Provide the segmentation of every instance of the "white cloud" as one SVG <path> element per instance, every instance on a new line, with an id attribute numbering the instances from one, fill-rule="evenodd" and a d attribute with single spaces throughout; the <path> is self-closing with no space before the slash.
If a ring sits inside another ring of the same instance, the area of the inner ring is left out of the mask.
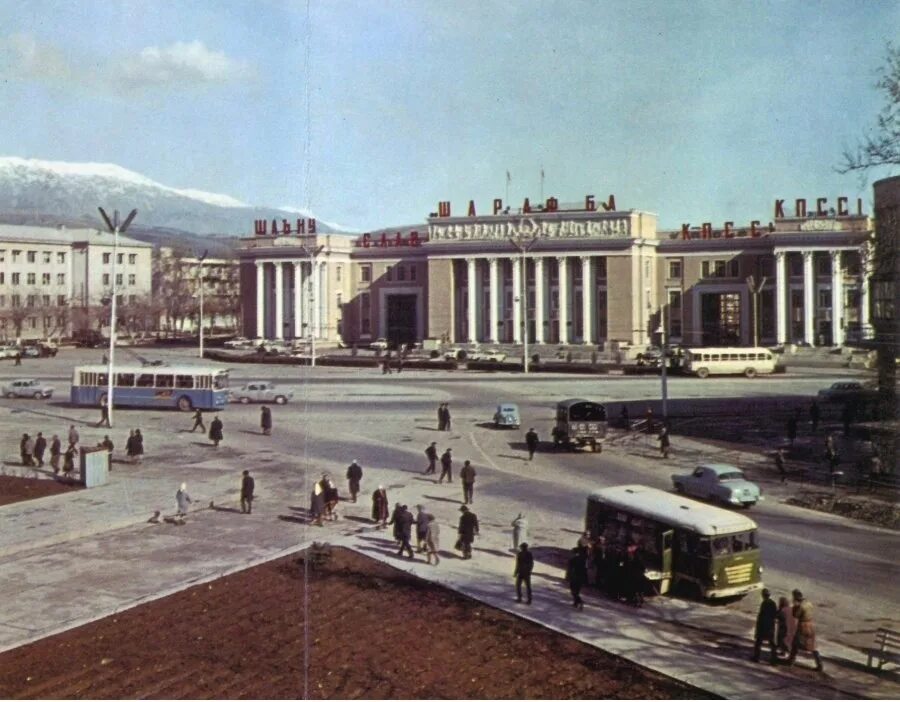
<path id="1" fill-rule="evenodd" d="M 72 71 L 67 59 L 57 47 L 40 42 L 29 34 L 14 34 L 0 39 L 0 73 L 9 77 L 25 79 L 35 79 L 48 82 L 67 80 L 71 77 Z"/>
<path id="2" fill-rule="evenodd" d="M 217 84 L 243 80 L 251 75 L 250 67 L 244 62 L 230 58 L 223 52 L 209 50 L 202 41 L 196 40 L 191 42 L 178 42 L 166 47 L 149 46 L 141 50 L 137 56 L 126 60 L 121 67 L 120 76 L 132 86 L 137 87 Z"/>

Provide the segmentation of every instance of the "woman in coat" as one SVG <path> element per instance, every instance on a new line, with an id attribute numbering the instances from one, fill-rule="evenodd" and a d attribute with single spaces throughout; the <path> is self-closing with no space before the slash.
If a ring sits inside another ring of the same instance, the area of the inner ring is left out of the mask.
<path id="1" fill-rule="evenodd" d="M 325 494 L 322 486 L 321 481 L 317 481 L 314 486 L 311 496 L 310 514 L 314 524 L 322 526 L 325 509 Z"/>
<path id="2" fill-rule="evenodd" d="M 144 453 L 143 438 L 140 429 L 135 429 L 133 444 L 134 460 L 140 464 Z"/>
<path id="3" fill-rule="evenodd" d="M 778 607 L 778 612 L 776 616 L 776 627 L 777 625 L 776 638 L 777 652 L 782 655 L 787 655 L 791 650 L 796 629 L 796 621 L 793 614 L 793 609 L 787 597 L 782 596 L 779 600 Z"/>
<path id="4" fill-rule="evenodd" d="M 425 539 L 427 559 L 428 564 L 432 564 L 432 556 L 434 559 L 434 565 L 438 565 L 440 560 L 438 555 L 439 547 L 439 527 L 433 515 L 427 514 L 427 526 Z"/>
<path id="5" fill-rule="evenodd" d="M 379 485 L 377 489 L 373 492 L 372 499 L 372 521 L 380 524 L 382 528 L 386 527 L 389 514 L 388 503 L 388 499 L 386 491 L 382 485 Z"/>
<path id="6" fill-rule="evenodd" d="M 811 603 L 805 600 L 801 592 L 795 589 L 792 593 L 794 605 L 792 611 L 797 623 L 796 634 L 791 649 L 788 664 L 792 665 L 799 650 L 803 650 L 812 653 L 816 664 L 816 670 L 821 672 L 823 668 L 820 655 L 817 649 L 815 627 L 813 619 L 813 607 Z"/>
<path id="7" fill-rule="evenodd" d="M 264 435 L 271 435 L 272 425 L 271 409 L 264 405 L 261 409 L 261 428 Z"/>
<path id="8" fill-rule="evenodd" d="M 217 415 L 211 422 L 209 432 L 209 438 L 215 447 L 218 447 L 219 443 L 223 440 L 223 424 Z"/>

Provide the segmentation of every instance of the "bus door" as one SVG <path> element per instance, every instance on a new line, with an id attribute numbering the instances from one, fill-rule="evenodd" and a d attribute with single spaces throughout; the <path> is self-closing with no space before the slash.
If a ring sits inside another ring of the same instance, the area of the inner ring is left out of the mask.
<path id="1" fill-rule="evenodd" d="M 660 533 L 660 570 L 662 576 L 660 582 L 660 594 L 665 594 L 669 589 L 671 581 L 673 569 L 673 554 L 674 530 L 668 530 Z"/>

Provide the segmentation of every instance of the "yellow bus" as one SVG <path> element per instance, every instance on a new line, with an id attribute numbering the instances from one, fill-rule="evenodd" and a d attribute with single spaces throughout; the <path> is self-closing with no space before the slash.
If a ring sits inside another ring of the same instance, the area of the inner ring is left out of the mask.
<path id="1" fill-rule="evenodd" d="M 775 355 L 768 349 L 761 347 L 706 347 L 685 349 L 683 369 L 685 373 L 692 374 L 704 379 L 710 375 L 743 375 L 748 378 L 753 378 L 760 374 L 774 374 L 776 362 Z"/>

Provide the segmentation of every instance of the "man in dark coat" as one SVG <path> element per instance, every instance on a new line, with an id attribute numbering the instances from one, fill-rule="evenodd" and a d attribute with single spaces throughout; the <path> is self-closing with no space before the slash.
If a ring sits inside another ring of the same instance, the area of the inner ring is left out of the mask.
<path id="1" fill-rule="evenodd" d="M 43 467 L 44 463 L 43 457 L 47 446 L 47 441 L 43 436 L 42 432 L 38 432 L 35 442 L 34 451 L 34 457 L 38 463 L 38 467 Z"/>
<path id="2" fill-rule="evenodd" d="M 199 408 L 195 410 L 193 417 L 194 423 L 190 433 L 192 433 L 198 428 L 200 428 L 201 432 L 206 433 L 206 428 L 203 421 L 202 412 Z"/>
<path id="3" fill-rule="evenodd" d="M 452 461 L 451 450 L 449 447 L 442 455 L 440 460 L 442 465 L 442 471 L 439 477 L 439 483 L 442 483 L 446 475 L 448 483 L 452 482 Z"/>
<path id="4" fill-rule="evenodd" d="M 402 528 L 401 524 L 400 515 L 403 510 L 403 505 L 398 502 L 393 509 L 390 520 L 388 524 L 393 526 L 392 533 L 395 541 L 398 545 L 402 543 L 402 536 L 401 532 Z"/>
<path id="5" fill-rule="evenodd" d="M 811 426 L 812 426 L 812 432 L 816 433 L 819 422 L 820 420 L 821 412 L 818 404 L 814 399 L 809 410 Z"/>
<path id="6" fill-rule="evenodd" d="M 527 543 L 521 543 L 516 557 L 516 561 L 514 573 L 516 580 L 517 603 L 522 601 L 522 584 L 524 583 L 526 587 L 527 598 L 526 603 L 531 605 L 532 601 L 531 579 L 534 563 L 533 555 L 530 551 Z"/>
<path id="7" fill-rule="evenodd" d="M 425 454 L 428 459 L 429 464 L 424 473 L 425 474 L 434 474 L 436 471 L 436 464 L 438 457 L 436 446 L 436 442 L 432 442 L 426 449 Z"/>
<path id="8" fill-rule="evenodd" d="M 141 462 L 144 454 L 143 436 L 140 429 L 135 429 L 134 439 L 133 444 L 134 458 L 137 462 Z"/>
<path id="9" fill-rule="evenodd" d="M 471 559 L 472 545 L 476 536 L 479 535 L 479 523 L 476 515 L 464 505 L 460 507 L 461 514 L 458 527 L 459 540 L 461 544 L 464 559 Z"/>
<path id="10" fill-rule="evenodd" d="M 426 542 L 430 515 L 426 512 L 423 505 L 416 505 L 417 513 L 415 517 L 416 534 L 417 542 L 417 552 L 424 553 L 428 550 Z"/>
<path id="11" fill-rule="evenodd" d="M 529 455 L 529 461 L 533 460 L 533 456 L 536 451 L 539 441 L 538 435 L 533 428 L 530 428 L 525 437 L 526 444 Z"/>
<path id="12" fill-rule="evenodd" d="M 111 425 L 109 415 L 109 410 L 107 404 L 101 404 L 101 418 L 96 426 L 98 427 L 103 426 L 111 428 Z"/>
<path id="13" fill-rule="evenodd" d="M 388 499 L 385 488 L 380 484 L 377 489 L 373 492 L 372 499 L 372 521 L 379 523 L 381 528 L 386 527 L 389 514 Z"/>
<path id="14" fill-rule="evenodd" d="M 777 448 L 775 455 L 775 463 L 779 473 L 782 483 L 786 483 L 786 472 L 783 451 L 781 448 Z"/>
<path id="15" fill-rule="evenodd" d="M 61 442 L 58 436 L 54 434 L 51 441 L 50 448 L 50 463 L 54 470 L 54 474 L 58 474 L 60 468 Z"/>
<path id="16" fill-rule="evenodd" d="M 217 414 L 211 422 L 209 433 L 209 438 L 217 448 L 219 444 L 223 439 L 223 423 Z"/>
<path id="17" fill-rule="evenodd" d="M 445 425 L 444 427 L 446 431 L 451 431 L 451 414 L 449 408 L 449 406 L 446 402 L 444 405 L 444 421 Z"/>
<path id="18" fill-rule="evenodd" d="M 240 498 L 241 502 L 241 512 L 249 515 L 252 511 L 252 503 L 254 495 L 255 483 L 254 479 L 250 475 L 248 470 L 244 470 L 241 485 L 241 494 Z"/>
<path id="19" fill-rule="evenodd" d="M 349 491 L 351 496 L 352 502 L 356 503 L 357 499 L 357 495 L 360 490 L 360 482 L 363 476 L 363 472 L 361 467 L 355 459 L 354 459 L 348 467 L 346 475 L 348 482 Z"/>
<path id="20" fill-rule="evenodd" d="M 23 466 L 32 466 L 33 464 L 32 456 L 33 446 L 33 442 L 27 433 L 24 433 L 20 441 L 20 452 L 21 462 Z"/>
<path id="21" fill-rule="evenodd" d="M 471 465 L 470 461 L 466 460 L 463 467 L 460 472 L 460 478 L 462 482 L 464 502 L 464 504 L 468 504 L 473 503 L 474 489 L 474 485 L 476 477 L 476 469 Z"/>
<path id="22" fill-rule="evenodd" d="M 267 436 L 271 435 L 272 425 L 272 419 L 271 410 L 266 406 L 261 407 L 261 415 L 260 424 L 263 434 Z"/>
<path id="23" fill-rule="evenodd" d="M 444 431 L 446 427 L 444 412 L 444 405 L 442 402 L 437 409 L 438 429 L 440 431 Z"/>
<path id="24" fill-rule="evenodd" d="M 767 642 L 770 647 L 770 663 L 774 664 L 777 662 L 775 628 L 778 611 L 777 604 L 772 600 L 768 589 L 763 589 L 761 593 L 762 597 L 762 602 L 759 609 L 756 621 L 755 630 L 754 652 L 752 658 L 753 662 L 759 662 L 762 643 Z"/>
<path id="25" fill-rule="evenodd" d="M 413 516 L 409 511 L 406 505 L 401 505 L 399 513 L 395 514 L 397 525 L 397 530 L 400 537 L 400 548 L 397 555 L 402 556 L 404 552 L 407 552 L 409 560 L 415 558 L 410 543 L 412 532 L 412 527 L 415 520 Z"/>
<path id="26" fill-rule="evenodd" d="M 583 610 L 583 601 L 580 595 L 581 590 L 586 583 L 588 578 L 587 571 L 587 556 L 584 550 L 576 547 L 572 549 L 572 555 L 567 563 L 566 578 L 569 583 L 570 590 L 573 597 L 573 607 Z"/>

